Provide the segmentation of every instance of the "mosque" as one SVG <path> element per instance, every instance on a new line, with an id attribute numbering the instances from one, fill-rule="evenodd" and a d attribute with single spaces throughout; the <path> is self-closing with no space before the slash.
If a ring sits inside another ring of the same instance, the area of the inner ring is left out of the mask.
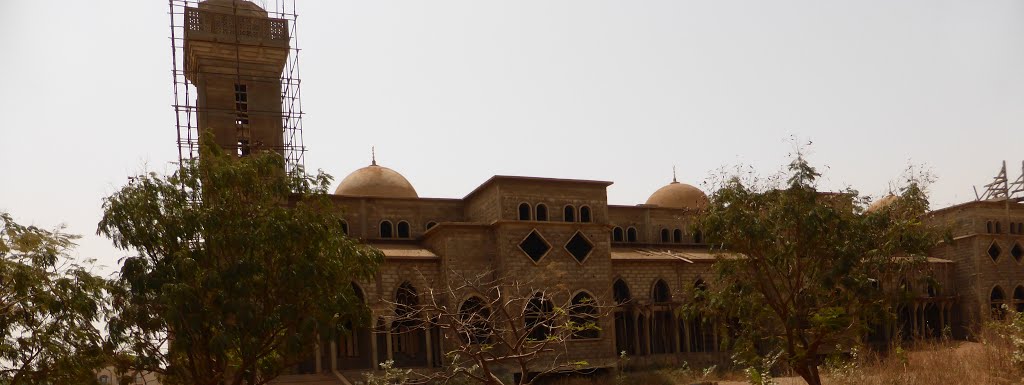
<path id="1" fill-rule="evenodd" d="M 487 272 L 502 276 L 521 277 L 537 289 L 558 287 L 561 298 L 537 298 L 563 304 L 591 299 L 614 310 L 593 315 L 599 330 L 567 340 L 562 360 L 583 361 L 596 368 L 615 366 L 621 351 L 635 364 L 679 364 L 683 362 L 713 362 L 726 358 L 722 324 L 711 319 L 680 316 L 676 310 L 686 302 L 685 294 L 706 286 L 715 257 L 694 225 L 695 217 L 709 201 L 705 191 L 674 179 L 636 205 L 611 205 L 606 198 L 609 181 L 495 175 L 460 198 L 420 197 L 413 185 L 398 172 L 372 161 L 368 166 L 351 172 L 340 182 L 331 198 L 342 217 L 344 232 L 383 251 L 386 259 L 375 279 L 351 283 L 370 310 L 373 324 L 321 345 L 310 360 L 296 368 L 297 375 L 337 377 L 339 381 L 391 359 L 397 367 L 432 368 L 443 366 L 454 337 L 447 331 L 400 319 L 396 305 L 416 306 L 425 293 L 457 278 Z M 281 75 L 289 48 L 286 23 L 272 17 L 258 5 L 244 0 L 208 0 L 186 7 L 183 72 L 197 94 L 197 126 L 214 131 L 218 145 L 243 157 L 254 147 L 287 150 L 283 141 Z M 1007 192 L 933 211 L 928 220 L 953 225 L 953 242 L 937 246 L 927 265 L 936 285 L 920 285 L 910 276 L 890 288 L 907 291 L 914 300 L 898 309 L 899 322 L 882 327 L 877 338 L 940 336 L 944 330 L 959 338 L 971 338 L 971 331 L 1005 305 L 1024 309 L 1024 204 L 1008 187 Z M 469 294 L 463 298 L 448 298 L 452 307 L 473 300 Z M 882 199 L 872 209 L 879 208 L 892 199 Z"/>

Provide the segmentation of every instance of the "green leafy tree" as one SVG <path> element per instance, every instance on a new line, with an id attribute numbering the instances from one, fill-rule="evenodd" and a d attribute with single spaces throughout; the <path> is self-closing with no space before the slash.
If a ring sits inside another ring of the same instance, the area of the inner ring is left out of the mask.
<path id="1" fill-rule="evenodd" d="M 78 237 L 64 233 L 62 228 L 48 230 L 17 224 L 8 213 L 0 213 L 0 332 L 4 333 L 0 345 L 0 383 L 9 385 L 59 383 L 95 383 L 94 373 L 103 363 L 102 337 L 94 323 L 101 321 L 107 309 L 105 293 L 106 281 L 90 272 L 87 265 L 80 264 L 68 255 Z"/>
<path id="2" fill-rule="evenodd" d="M 318 339 L 330 337 L 349 321 L 359 321 L 366 312 L 349 284 L 354 279 L 372 277 L 383 256 L 380 252 L 344 235 L 338 210 L 332 205 L 327 191 L 332 178 L 322 172 L 309 176 L 300 169 L 286 174 L 282 157 L 269 151 L 239 158 L 224 153 L 207 133 L 203 138 L 200 160 L 187 162 L 170 176 L 140 175 L 104 201 L 104 213 L 97 232 L 110 238 L 117 247 L 135 254 L 124 258 L 112 297 L 115 311 L 108 328 L 112 343 L 122 351 L 121 368 L 157 372 L 167 384 L 264 384 L 311 355 Z"/>
<path id="3" fill-rule="evenodd" d="M 896 300 L 880 285 L 921 268 L 925 253 L 940 240 L 940 232 L 921 221 L 930 204 L 918 178 L 912 178 L 899 192 L 899 197 L 880 210 L 864 210 L 868 199 L 851 190 L 835 193 L 817 191 L 819 174 L 799 152 L 783 174 L 770 178 L 727 176 L 698 221 L 709 243 L 728 251 L 717 258 L 715 269 L 718 279 L 705 300 L 698 302 L 727 322 L 733 338 L 731 342 L 739 360 L 756 367 L 762 367 L 759 357 L 777 356 L 811 385 L 821 384 L 818 368 L 822 355 L 856 343 L 865 335 L 870 323 L 886 318 Z"/>

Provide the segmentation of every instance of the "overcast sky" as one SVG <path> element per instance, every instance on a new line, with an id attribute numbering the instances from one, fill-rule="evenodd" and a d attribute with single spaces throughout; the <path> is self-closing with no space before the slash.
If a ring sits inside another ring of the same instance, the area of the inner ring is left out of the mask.
<path id="1" fill-rule="evenodd" d="M 939 179 L 930 192 L 937 208 L 973 199 L 972 186 L 987 183 L 1006 159 L 1013 179 L 1019 175 L 1024 145 L 1024 1 L 865 1 L 648 1 L 552 0 L 380 1 L 297 0 L 307 168 L 325 170 L 339 179 L 370 162 L 370 146 L 376 146 L 379 163 L 403 173 L 423 197 L 462 197 L 493 174 L 610 180 L 610 204 L 638 204 L 670 179 L 675 164 L 681 181 L 698 185 L 722 165 L 748 164 L 767 174 L 779 169 L 793 148 L 789 137 L 811 142 L 811 161 L 827 168 L 824 189 L 851 186 L 866 194 L 883 195 L 908 164 L 927 165 Z M 123 254 L 94 234 L 102 199 L 124 184 L 128 176 L 143 170 L 166 171 L 177 158 L 172 104 L 168 4 L 162 0 L 34 1 L 0 0 L 0 211 L 8 211 L 22 223 L 50 227 L 65 222 L 70 232 L 84 235 L 76 254 L 99 259 L 111 271 Z"/>

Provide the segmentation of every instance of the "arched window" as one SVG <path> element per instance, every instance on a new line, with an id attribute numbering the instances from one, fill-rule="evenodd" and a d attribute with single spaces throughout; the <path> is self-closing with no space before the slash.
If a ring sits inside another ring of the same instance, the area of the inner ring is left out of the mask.
<path id="1" fill-rule="evenodd" d="M 627 230 L 627 234 L 626 238 L 627 242 L 636 242 L 638 241 L 637 236 L 637 230 L 633 227 L 629 227 Z"/>
<path id="2" fill-rule="evenodd" d="M 527 203 L 522 203 L 519 205 L 518 212 L 519 220 L 530 220 L 530 216 L 531 208 L 529 204 Z"/>
<path id="3" fill-rule="evenodd" d="M 651 297 L 653 302 L 658 303 L 665 303 L 671 301 L 671 293 L 668 285 L 664 280 L 658 279 L 653 287 Z"/>
<path id="4" fill-rule="evenodd" d="M 397 367 L 426 366 L 426 329 L 423 321 L 417 313 L 419 305 L 417 289 L 408 282 L 403 282 L 395 293 L 395 320 L 391 323 L 392 340 L 391 351 Z"/>
<path id="5" fill-rule="evenodd" d="M 693 242 L 697 244 L 699 244 L 703 243 L 703 241 L 702 232 L 699 230 L 695 230 L 693 234 Z"/>
<path id="6" fill-rule="evenodd" d="M 404 221 L 400 221 L 397 226 L 397 230 L 398 238 L 410 238 L 410 226 L 408 222 Z"/>
<path id="7" fill-rule="evenodd" d="M 366 302 L 364 292 L 356 282 L 351 282 L 351 287 L 354 293 L 354 294 L 359 301 L 360 302 L 364 303 Z"/>
<path id="8" fill-rule="evenodd" d="M 566 205 L 563 210 L 563 215 L 565 223 L 566 222 L 575 222 L 575 207 L 571 205 Z"/>
<path id="9" fill-rule="evenodd" d="M 381 222 L 379 226 L 380 234 L 380 238 L 392 238 L 394 235 L 393 230 L 393 226 L 391 222 L 386 220 Z"/>
<path id="10" fill-rule="evenodd" d="M 938 290 L 933 284 L 929 283 L 926 289 L 928 297 L 936 297 L 938 294 Z"/>
<path id="11" fill-rule="evenodd" d="M 986 224 L 986 229 L 987 233 L 992 233 L 993 231 L 993 225 L 992 221 L 987 221 Z"/>
<path id="12" fill-rule="evenodd" d="M 1001 223 L 1000 221 L 996 221 L 995 224 L 995 233 L 997 234 L 1001 234 Z"/>
<path id="13" fill-rule="evenodd" d="M 482 298 L 474 296 L 468 299 L 460 306 L 459 315 L 459 322 L 460 326 L 456 331 L 460 336 L 464 342 L 468 342 L 474 344 L 483 344 L 489 341 L 491 333 L 490 321 L 491 317 L 491 311 Z"/>
<path id="14" fill-rule="evenodd" d="M 580 222 L 587 223 L 591 222 L 592 221 L 591 212 L 590 208 L 587 206 L 581 206 L 580 209 Z"/>
<path id="15" fill-rule="evenodd" d="M 524 312 L 524 320 L 525 330 L 530 340 L 540 341 L 546 339 L 550 333 L 554 316 L 554 307 L 551 301 L 545 297 L 542 293 L 537 292 L 529 301 Z"/>
<path id="16" fill-rule="evenodd" d="M 535 217 L 537 221 L 547 221 L 548 219 L 548 210 L 546 205 L 544 204 L 537 204 L 536 207 L 536 213 Z"/>
<path id="17" fill-rule="evenodd" d="M 623 242 L 624 240 L 624 233 L 622 228 L 620 227 L 615 227 L 613 228 L 612 241 L 615 242 Z"/>
<path id="18" fill-rule="evenodd" d="M 631 300 L 631 294 L 627 284 L 621 279 L 617 279 L 613 284 L 613 296 L 616 303 L 621 305 L 626 303 Z"/>
<path id="19" fill-rule="evenodd" d="M 99 384 L 104 385 L 110 385 L 110 377 L 106 375 L 101 375 L 99 378 Z"/>
<path id="20" fill-rule="evenodd" d="M 673 233 L 673 239 L 674 243 L 682 243 L 683 235 L 682 230 L 680 229 L 675 229 Z"/>
<path id="21" fill-rule="evenodd" d="M 1002 308 L 1005 302 L 1005 295 L 1001 287 L 997 286 L 992 289 L 990 296 L 990 303 L 992 315 L 993 318 L 1001 320 L 1005 318 L 1005 312 Z"/>
<path id="22" fill-rule="evenodd" d="M 349 227 L 347 221 L 343 220 L 340 221 L 341 230 L 344 235 L 349 235 Z"/>
<path id="23" fill-rule="evenodd" d="M 668 229 L 662 229 L 661 232 L 661 242 L 666 243 L 670 242 L 670 233 Z"/>
<path id="24" fill-rule="evenodd" d="M 574 331 L 571 338 L 578 339 L 591 339 L 599 337 L 597 326 L 597 315 L 595 303 L 593 296 L 585 292 L 581 292 L 572 298 L 570 308 L 568 312 L 570 321 L 576 329 Z"/>
<path id="25" fill-rule="evenodd" d="M 1014 309 L 1018 312 L 1024 312 L 1024 286 L 1017 286 L 1014 291 L 1013 298 L 1014 305 Z"/>
<path id="26" fill-rule="evenodd" d="M 437 223 L 432 221 L 430 222 L 429 222 L 425 225 L 425 229 L 428 230 L 432 228 L 437 225 Z"/>
<path id="27" fill-rule="evenodd" d="M 396 315 L 403 316 L 410 313 L 418 304 L 418 296 L 417 291 L 413 285 L 407 281 L 401 284 L 395 294 L 396 311 Z"/>
<path id="28" fill-rule="evenodd" d="M 904 293 L 911 293 L 913 289 L 912 288 L 911 284 L 909 282 L 906 278 L 902 278 L 899 284 L 899 286 L 900 290 Z"/>

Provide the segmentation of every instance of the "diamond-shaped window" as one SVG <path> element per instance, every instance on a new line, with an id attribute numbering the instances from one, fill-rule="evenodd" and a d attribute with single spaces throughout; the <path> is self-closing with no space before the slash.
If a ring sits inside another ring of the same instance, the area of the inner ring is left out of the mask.
<path id="1" fill-rule="evenodd" d="M 1022 247 L 1020 243 L 1016 243 L 1013 247 L 1010 252 L 1014 259 L 1018 261 L 1019 263 L 1021 260 L 1023 256 L 1024 258 L 1024 247 Z"/>
<path id="2" fill-rule="evenodd" d="M 582 263 L 587 258 L 594 248 L 593 245 L 581 232 L 577 231 L 569 241 L 565 244 L 565 248 L 578 262 Z"/>
<path id="3" fill-rule="evenodd" d="M 999 246 L 994 242 L 993 242 L 988 249 L 987 253 L 993 260 L 997 260 L 1001 253 L 1001 250 Z"/>
<path id="4" fill-rule="evenodd" d="M 519 243 L 519 248 L 534 261 L 537 262 L 542 258 L 550 251 L 551 247 L 549 243 L 534 229 L 528 236 Z"/>

